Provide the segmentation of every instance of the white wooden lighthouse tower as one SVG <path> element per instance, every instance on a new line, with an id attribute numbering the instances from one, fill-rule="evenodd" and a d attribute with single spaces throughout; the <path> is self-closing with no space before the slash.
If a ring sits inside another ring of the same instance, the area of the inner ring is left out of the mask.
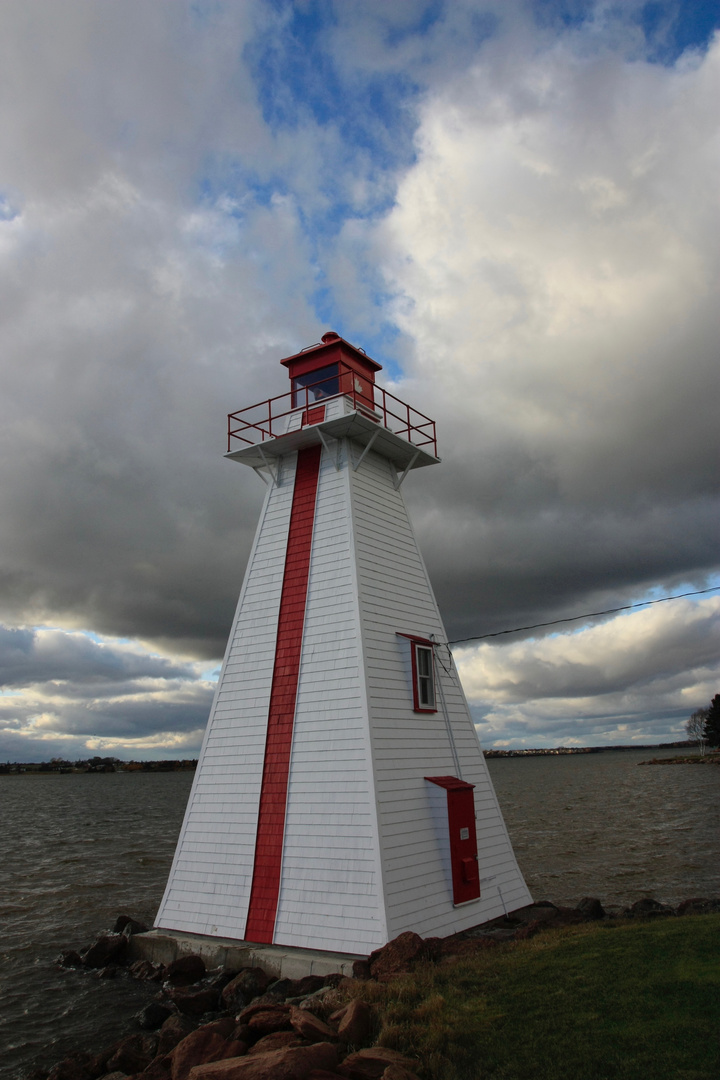
<path id="1" fill-rule="evenodd" d="M 252 466 L 269 483 L 169 880 L 156 922 L 158 928 L 240 940 L 364 955 L 407 929 L 425 936 L 448 936 L 531 902 L 510 844 L 400 489 L 409 470 L 438 463 L 434 423 L 374 384 L 378 363 L 331 331 L 320 343 L 282 361 L 292 380 L 289 394 L 230 415 L 228 458 Z"/>

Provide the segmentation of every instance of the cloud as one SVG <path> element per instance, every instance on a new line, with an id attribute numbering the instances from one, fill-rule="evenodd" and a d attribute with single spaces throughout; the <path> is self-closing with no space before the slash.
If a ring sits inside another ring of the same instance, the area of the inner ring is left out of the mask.
<path id="1" fill-rule="evenodd" d="M 167 754 L 197 755 L 215 687 L 204 677 L 199 664 L 179 663 L 127 643 L 89 638 L 86 634 L 49 630 L 31 630 L 0 627 L 0 759 L 13 760 L 52 756 L 83 758 L 100 745 L 122 750 L 122 757 L 154 750 Z"/>
<path id="2" fill-rule="evenodd" d="M 710 597 L 697 602 L 679 600 L 619 616 L 574 632 L 560 632 L 539 640 L 531 639 L 502 645 L 485 643 L 455 652 L 459 671 L 478 723 L 481 740 L 486 745 L 591 745 L 599 741 L 610 743 L 648 742 L 650 738 L 676 739 L 685 737 L 684 723 L 692 711 L 710 700 L 720 679 L 720 597 Z"/>
<path id="3" fill-rule="evenodd" d="M 222 461 L 225 413 L 287 389 L 279 358 L 317 340 L 329 322 L 383 362 L 389 388 L 438 419 L 443 465 L 408 478 L 404 490 L 452 638 L 607 607 L 684 585 L 702 587 L 715 563 L 715 398 L 717 323 L 717 147 L 718 45 L 666 4 L 653 23 L 642 4 L 410 3 L 148 5 L 30 0 L 0 13 L 0 55 L 5 89 L 0 105 L 0 365 L 0 582 L 7 686 L 23 691 L 0 698 L 15 745 L 113 738 L 148 753 L 199 728 L 210 695 L 192 661 L 221 656 L 264 492 L 255 475 Z M 28 637 L 28 625 L 59 627 Z M 101 642 L 66 634 L 91 630 Z"/>
<path id="4" fill-rule="evenodd" d="M 443 465 L 407 488 L 452 635 L 486 632 L 552 612 L 573 613 L 633 594 L 651 583 L 701 582 L 716 562 L 717 500 L 715 470 L 718 448 L 712 408 L 717 393 L 718 283 L 716 172 L 716 120 L 708 106 L 720 89 L 720 43 L 669 68 L 625 56 L 574 32 L 539 50 L 533 42 L 510 37 L 487 43 L 480 60 L 426 97 L 416 138 L 419 156 L 400 182 L 395 207 L 371 238 L 383 257 L 388 291 L 394 295 L 394 318 L 412 343 L 406 394 L 437 416 Z"/>

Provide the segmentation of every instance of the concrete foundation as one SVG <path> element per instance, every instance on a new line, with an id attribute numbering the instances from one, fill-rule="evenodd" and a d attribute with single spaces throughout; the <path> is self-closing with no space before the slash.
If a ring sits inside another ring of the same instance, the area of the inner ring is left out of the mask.
<path id="1" fill-rule="evenodd" d="M 326 975 L 338 972 L 351 978 L 353 962 L 361 956 L 280 946 L 253 944 L 234 940 L 184 933 L 172 933 L 162 930 L 153 930 L 147 933 L 131 936 L 129 944 L 130 961 L 146 960 L 167 965 L 177 958 L 191 954 L 201 956 L 208 969 L 220 967 L 236 971 L 249 967 L 256 967 L 279 978 L 297 979 L 309 975 Z"/>

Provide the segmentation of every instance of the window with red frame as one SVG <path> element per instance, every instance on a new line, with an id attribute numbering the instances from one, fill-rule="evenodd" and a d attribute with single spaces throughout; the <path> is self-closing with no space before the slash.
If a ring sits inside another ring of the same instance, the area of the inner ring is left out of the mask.
<path id="1" fill-rule="evenodd" d="M 434 653 L 432 645 L 415 641 L 411 641 L 414 710 L 422 712 L 436 712 L 435 678 Z"/>

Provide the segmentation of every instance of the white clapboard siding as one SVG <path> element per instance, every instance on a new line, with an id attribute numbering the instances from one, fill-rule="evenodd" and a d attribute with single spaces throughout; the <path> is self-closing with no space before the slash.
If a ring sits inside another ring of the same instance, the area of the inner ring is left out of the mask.
<path id="1" fill-rule="evenodd" d="M 479 900 L 454 908 L 447 855 L 432 807 L 437 798 L 425 775 L 458 775 L 439 695 L 437 713 L 424 715 L 414 713 L 407 646 L 397 633 L 412 634 L 445 643 L 447 639 L 400 491 L 394 489 L 394 469 L 383 457 L 370 451 L 357 471 L 351 474 L 353 528 L 356 556 L 381 854 L 389 938 L 409 928 L 424 936 L 446 935 L 473 926 L 531 900 L 513 853 L 472 721 L 449 650 L 441 645 L 437 649 L 436 678 L 442 687 L 462 779 L 475 785 L 481 894 Z"/>
<path id="2" fill-rule="evenodd" d="M 251 883 L 277 625 L 294 480 L 295 456 L 283 463 L 281 485 L 269 487 L 249 561 L 172 868 L 155 925 L 161 928 L 235 938 L 243 937 Z"/>
<path id="3" fill-rule="evenodd" d="M 275 943 L 365 954 L 387 941 L 382 889 L 359 625 L 347 468 L 336 469 L 334 457 L 323 451 L 319 478 L 288 791 L 282 877 L 275 931 Z"/>

